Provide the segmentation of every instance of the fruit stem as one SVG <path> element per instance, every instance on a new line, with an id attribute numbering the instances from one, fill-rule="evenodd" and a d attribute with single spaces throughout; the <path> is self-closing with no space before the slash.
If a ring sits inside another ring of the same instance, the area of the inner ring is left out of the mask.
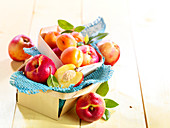
<path id="1" fill-rule="evenodd" d="M 94 107 L 93 106 L 89 106 L 89 110 L 92 111 L 94 110 Z"/>
<path id="2" fill-rule="evenodd" d="M 88 55 L 91 55 L 91 52 L 88 52 Z"/>
<path id="3" fill-rule="evenodd" d="M 29 40 L 25 38 L 23 39 L 25 43 L 26 41 L 26 43 L 30 41 Z"/>
<path id="4" fill-rule="evenodd" d="M 78 72 L 77 69 L 78 71 L 78 67 L 74 68 L 74 71 L 77 72 Z"/>
<path id="5" fill-rule="evenodd" d="M 40 66 L 37 64 L 36 63 L 35 68 L 38 68 Z"/>

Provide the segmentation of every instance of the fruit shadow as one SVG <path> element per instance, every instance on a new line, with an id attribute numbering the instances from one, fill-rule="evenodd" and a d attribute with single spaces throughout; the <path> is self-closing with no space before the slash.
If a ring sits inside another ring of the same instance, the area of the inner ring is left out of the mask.
<path id="1" fill-rule="evenodd" d="M 10 77 L 10 76 L 14 71 L 18 71 L 16 70 L 24 63 L 22 62 L 16 62 L 12 61 L 12 63 L 10 59 L 3 59 L 5 60 L 1 60 L 0 63 L 0 81 Z"/>
<path id="2" fill-rule="evenodd" d="M 61 117 L 57 120 L 55 120 L 46 116 L 36 112 L 21 105 L 17 104 L 17 107 L 19 111 L 22 115 L 22 119 L 23 117 L 25 121 L 26 119 L 26 127 L 27 125 L 29 126 L 31 122 L 32 124 L 32 125 L 36 124 L 36 128 L 48 127 L 50 126 L 59 128 L 57 127 L 70 127 L 71 125 L 74 126 L 72 125 L 78 126 L 80 125 L 80 121 L 77 115 L 76 116 L 75 108 L 72 109 L 66 113 Z"/>
<path id="3" fill-rule="evenodd" d="M 18 71 L 18 70 L 24 62 L 11 61 L 11 67 L 13 71 Z"/>
<path id="4" fill-rule="evenodd" d="M 83 126 L 88 127 L 92 127 L 99 126 L 100 122 L 101 124 L 102 125 L 108 123 L 108 121 L 107 121 L 102 118 L 98 120 L 91 123 L 89 122 L 87 122 L 83 120 L 80 121 L 81 123 L 82 128 Z M 110 115 L 114 114 L 116 111 L 117 110 L 109 109 Z M 106 124 L 106 126 L 107 126 L 107 125 Z M 103 128 L 104 128 L 104 127 L 103 126 Z"/>

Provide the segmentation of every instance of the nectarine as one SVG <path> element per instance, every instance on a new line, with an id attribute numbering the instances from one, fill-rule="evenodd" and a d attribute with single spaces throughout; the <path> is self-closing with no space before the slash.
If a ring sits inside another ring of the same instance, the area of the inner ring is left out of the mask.
<path id="1" fill-rule="evenodd" d="M 83 53 L 83 62 L 81 66 L 89 65 L 95 63 L 99 62 L 99 58 L 97 53 L 95 49 L 91 46 L 87 45 L 82 45 L 84 46 L 79 46 L 78 49 L 80 49 Z"/>
<path id="2" fill-rule="evenodd" d="M 8 51 L 9 55 L 13 60 L 18 61 L 23 61 L 31 57 L 32 56 L 24 52 L 23 48 L 29 48 L 34 46 L 31 40 L 28 36 L 22 35 L 18 35 L 14 37 L 11 41 L 8 46 Z"/>
<path id="3" fill-rule="evenodd" d="M 115 43 L 111 41 L 107 40 L 103 41 L 102 41 L 97 44 L 98 47 L 102 55 L 104 56 L 105 60 L 104 64 L 113 66 L 118 60 L 120 56 L 120 50 L 119 46 Z"/>
<path id="4" fill-rule="evenodd" d="M 100 119 L 103 115 L 105 111 L 105 102 L 100 95 L 99 95 L 95 93 L 90 92 L 90 93 L 84 95 L 79 98 L 76 105 L 76 112 L 80 119 L 81 119 L 88 122 L 92 122 Z"/>
<path id="5" fill-rule="evenodd" d="M 56 70 L 55 64 L 54 63 L 51 59 L 44 55 L 40 54 L 33 57 L 33 58 L 28 61 L 25 67 L 25 73 L 26 77 L 36 82 L 45 83 L 47 80 L 50 74 L 54 75 L 54 74 Z"/>
<path id="6" fill-rule="evenodd" d="M 53 51 L 57 56 L 59 58 L 59 60 L 62 52 L 58 47 L 57 47 L 53 49 Z"/>
<path id="7" fill-rule="evenodd" d="M 76 66 L 73 64 L 67 64 L 65 65 L 64 65 L 58 69 L 54 75 L 57 79 L 61 87 L 62 84 L 63 86 L 63 88 L 69 87 L 71 84 L 74 84 L 74 87 L 78 86 L 83 80 L 84 77 L 82 72 L 77 72 L 76 70 Z"/>

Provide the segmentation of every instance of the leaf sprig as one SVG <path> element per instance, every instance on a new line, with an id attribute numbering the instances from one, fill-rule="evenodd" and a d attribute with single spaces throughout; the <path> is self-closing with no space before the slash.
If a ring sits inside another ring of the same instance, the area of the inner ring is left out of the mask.
<path id="1" fill-rule="evenodd" d="M 72 33 L 73 31 L 78 32 L 80 32 L 86 28 L 83 26 L 79 26 L 75 27 L 70 23 L 64 20 L 60 20 L 62 19 L 58 20 L 58 24 L 61 28 L 65 30 L 66 31 L 64 31 L 60 34 L 65 33 Z"/>
<path id="2" fill-rule="evenodd" d="M 53 87 L 59 87 L 59 84 L 55 76 L 51 74 L 51 76 L 50 74 L 47 80 L 47 84 L 50 88 L 50 86 Z"/>
<path id="3" fill-rule="evenodd" d="M 85 26 L 79 26 L 75 27 L 70 23 L 67 21 L 60 19 L 58 21 L 58 25 L 63 29 L 64 29 L 63 33 L 62 31 L 61 34 L 66 33 L 72 33 L 73 31 L 78 32 L 80 32 L 85 29 Z M 94 42 L 98 40 L 100 40 L 107 36 L 109 34 L 107 33 L 98 33 L 98 34 L 94 36 L 90 36 L 90 38 L 86 33 L 86 35 L 84 39 L 86 45 L 87 45 Z"/>
<path id="4" fill-rule="evenodd" d="M 103 119 L 107 121 L 110 117 L 111 116 L 110 111 L 106 108 L 113 108 L 119 105 L 118 103 L 111 99 L 104 98 L 106 99 L 104 99 L 106 107 L 105 112 L 102 117 Z M 97 89 L 96 93 L 102 96 L 102 97 L 106 96 L 107 92 L 108 94 L 109 88 L 108 81 L 107 81 L 103 83 L 102 83 L 98 89 Z"/>
<path id="5" fill-rule="evenodd" d="M 85 44 L 89 45 L 87 44 L 90 44 L 94 42 L 102 39 L 108 35 L 108 33 L 98 33 L 97 35 L 88 37 L 88 35 L 86 35 L 85 39 L 86 37 Z"/>

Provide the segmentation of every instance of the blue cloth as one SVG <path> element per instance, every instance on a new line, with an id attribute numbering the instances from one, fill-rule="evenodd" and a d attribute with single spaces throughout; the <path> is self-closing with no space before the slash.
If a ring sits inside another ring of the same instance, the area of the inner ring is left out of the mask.
<path id="1" fill-rule="evenodd" d="M 78 86 L 76 87 L 72 87 L 75 85 L 71 85 L 67 88 L 57 87 L 50 87 L 44 84 L 35 82 L 27 78 L 22 71 L 18 71 L 12 74 L 12 75 L 10 78 L 10 84 L 18 89 L 19 92 L 22 92 L 28 94 L 35 94 L 39 92 L 39 90 L 45 91 L 50 90 L 52 90 L 65 93 L 69 93 L 77 91 L 91 84 L 100 83 L 102 83 L 109 80 L 111 77 L 113 73 L 113 71 L 110 66 L 102 64 L 102 66 L 98 68 L 93 72 L 84 78 L 83 82 Z M 89 24 L 84 27 L 86 27 L 82 32 L 82 33 L 84 37 L 87 33 L 88 35 L 89 36 L 96 35 L 96 34 L 104 32 L 105 30 L 106 25 L 105 24 L 103 18 L 100 17 L 92 23 Z M 40 54 L 40 53 L 36 47 L 31 47 L 33 48 L 24 48 L 24 51 L 29 54 L 33 56 Z M 61 111 L 63 104 L 64 106 L 65 101 L 60 99 L 59 107 Z M 96 50 L 100 53 L 96 45 L 97 42 L 93 42 L 95 43 L 91 44 Z"/>
<path id="2" fill-rule="evenodd" d="M 41 54 L 36 47 L 33 47 L 29 48 L 23 48 L 24 52 L 30 55 L 34 56 L 40 54 Z"/>
<path id="3" fill-rule="evenodd" d="M 98 34 L 99 33 L 103 33 L 105 31 L 106 27 L 106 25 L 103 18 L 102 17 L 98 17 L 95 21 L 86 25 L 85 24 L 85 29 L 81 31 L 82 34 L 85 38 L 86 34 L 89 36 L 94 36 Z"/>
<path id="4" fill-rule="evenodd" d="M 98 68 L 93 72 L 84 78 L 84 79 L 80 85 L 76 87 L 72 87 L 75 85 L 71 85 L 67 88 L 57 87 L 50 87 L 44 84 L 35 82 L 27 78 L 22 71 L 18 71 L 12 74 L 12 76 L 10 78 L 10 83 L 11 85 L 16 87 L 19 91 L 27 94 L 35 94 L 39 92 L 39 90 L 45 91 L 44 92 L 48 90 L 52 90 L 64 93 L 69 93 L 77 91 L 91 84 L 100 83 L 98 82 L 102 83 L 110 79 L 113 73 L 113 69 L 112 71 L 111 66 L 105 65 L 103 64 L 102 66 Z"/>

